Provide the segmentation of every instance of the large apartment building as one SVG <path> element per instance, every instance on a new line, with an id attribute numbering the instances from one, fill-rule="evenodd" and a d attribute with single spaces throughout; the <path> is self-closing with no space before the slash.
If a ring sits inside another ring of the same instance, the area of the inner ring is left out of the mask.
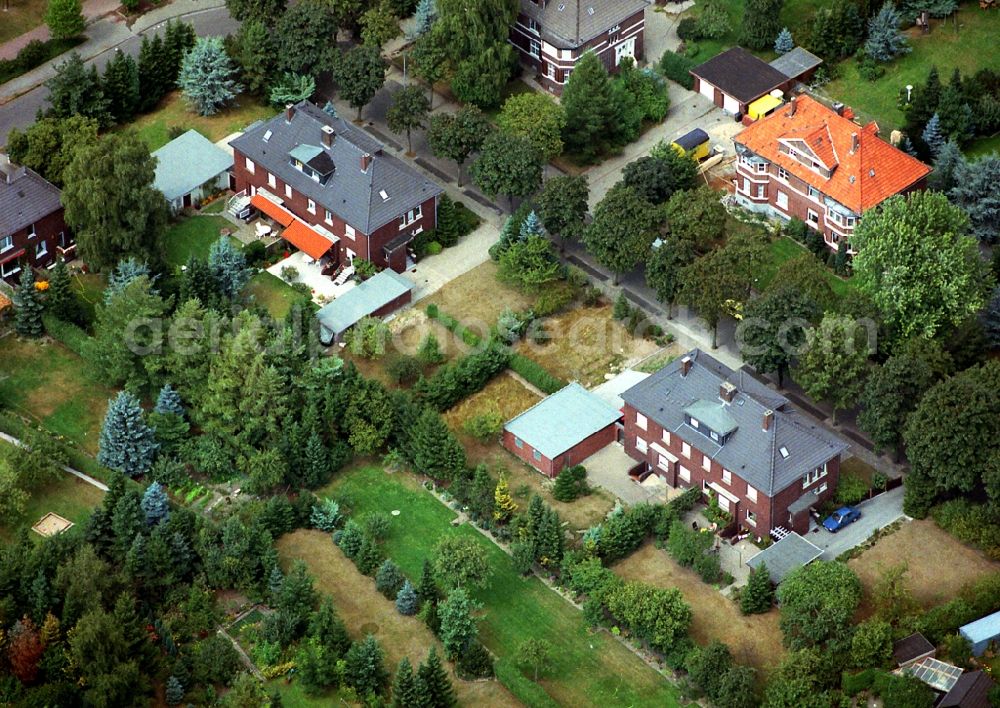
<path id="1" fill-rule="evenodd" d="M 538 81 L 548 90 L 557 95 L 561 93 L 577 61 L 588 51 L 594 51 L 609 71 L 614 74 L 623 59 L 627 57 L 637 60 L 643 58 L 644 14 L 650 0 L 521 0 L 520 11 L 511 32 L 510 40 L 519 52 L 522 63 L 536 70 Z"/>
<path id="2" fill-rule="evenodd" d="M 931 168 L 880 138 L 878 125 L 873 122 L 863 126 L 853 121 L 850 109 L 835 110 L 806 95 L 791 98 L 787 105 L 745 128 L 733 138 L 738 157 L 735 180 L 737 202 L 749 209 L 784 219 L 797 217 L 822 234 L 830 248 L 836 250 L 841 240 L 848 240 L 862 214 L 893 195 L 924 188 Z"/>

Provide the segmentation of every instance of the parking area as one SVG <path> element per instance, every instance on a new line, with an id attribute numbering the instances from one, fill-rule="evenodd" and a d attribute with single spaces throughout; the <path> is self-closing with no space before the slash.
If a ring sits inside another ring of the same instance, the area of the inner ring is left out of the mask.
<path id="1" fill-rule="evenodd" d="M 904 517 L 903 508 L 904 487 L 899 487 L 860 504 L 856 507 L 861 513 L 860 519 L 836 533 L 830 533 L 814 522 L 806 539 L 823 550 L 822 560 L 833 560 L 842 553 L 862 543 L 876 531 Z"/>
<path id="2" fill-rule="evenodd" d="M 603 488 L 627 505 L 632 505 L 644 502 L 666 502 L 668 486 L 656 475 L 650 475 L 645 484 L 638 484 L 629 477 L 628 472 L 636 463 L 625 451 L 621 443 L 612 443 L 581 462 L 587 470 L 587 479 L 589 484 Z"/>

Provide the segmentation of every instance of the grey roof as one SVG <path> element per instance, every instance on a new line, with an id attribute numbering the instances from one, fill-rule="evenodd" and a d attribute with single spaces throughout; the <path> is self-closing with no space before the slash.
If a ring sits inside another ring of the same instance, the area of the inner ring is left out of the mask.
<path id="1" fill-rule="evenodd" d="M 650 0 L 544 0 L 540 3 L 529 0 L 521 0 L 521 13 L 537 22 L 543 39 L 558 48 L 568 49 L 578 47 L 615 26 L 634 14 L 643 10 L 650 4 Z"/>
<path id="2" fill-rule="evenodd" d="M 810 563 L 823 554 L 822 550 L 797 533 L 792 532 L 783 538 L 754 556 L 747 561 L 747 565 L 755 569 L 765 562 L 771 581 L 778 584 L 791 572 Z"/>
<path id="3" fill-rule="evenodd" d="M 321 308 L 316 315 L 322 329 L 334 336 L 339 335 L 365 317 L 373 313 L 414 288 L 413 282 L 387 268 L 360 284 Z"/>
<path id="4" fill-rule="evenodd" d="M 989 694 L 995 682 L 982 670 L 963 673 L 952 688 L 942 699 L 937 708 L 988 708 L 993 705 L 989 698 Z"/>
<path id="5" fill-rule="evenodd" d="M 799 498 L 792 502 L 788 506 L 788 511 L 791 515 L 795 515 L 810 508 L 815 503 L 817 499 L 816 495 L 810 491 L 802 494 Z"/>
<path id="6" fill-rule="evenodd" d="M 5 162 L 0 173 L 0 237 L 8 236 L 27 227 L 62 208 L 60 200 L 60 190 L 30 169 Z"/>
<path id="7" fill-rule="evenodd" d="M 621 416 L 621 412 L 584 388 L 579 383 L 573 382 L 546 398 L 508 422 L 504 428 L 549 459 L 557 457 L 592 435 L 617 421 Z"/>
<path id="8" fill-rule="evenodd" d="M 691 368 L 686 376 L 681 376 L 682 356 L 621 394 L 624 401 L 722 466 L 768 496 L 772 496 L 801 479 L 803 475 L 848 449 L 847 443 L 791 408 L 789 401 L 742 370 L 734 371 L 700 350 L 694 349 L 684 356 L 691 358 Z M 725 404 L 725 413 L 734 420 L 736 427 L 722 446 L 686 422 L 685 410 L 697 403 L 723 406 L 719 394 L 722 383 L 730 383 L 737 388 L 732 403 Z M 764 413 L 773 411 L 773 419 L 767 431 L 763 430 Z"/>
<path id="9" fill-rule="evenodd" d="M 822 64 L 823 60 L 802 47 L 795 47 L 792 50 L 770 62 L 770 66 L 780 72 L 788 78 L 795 79 L 810 70 L 817 67 Z"/>
<path id="10" fill-rule="evenodd" d="M 151 154 L 156 160 L 154 187 L 162 192 L 169 202 L 197 190 L 203 184 L 214 179 L 233 166 L 233 157 L 192 128 Z"/>
<path id="11" fill-rule="evenodd" d="M 692 74 L 701 78 L 742 103 L 749 103 L 787 82 L 788 77 L 765 62 L 741 47 L 734 47 L 719 54 L 691 70 Z"/>
<path id="12" fill-rule="evenodd" d="M 736 430 L 738 426 L 736 421 L 727 411 L 728 404 L 719 399 L 718 401 L 696 400 L 684 410 L 685 414 L 696 420 L 705 424 L 712 430 L 722 435 L 726 435 Z"/>
<path id="13" fill-rule="evenodd" d="M 633 369 L 625 369 L 614 377 L 595 387 L 590 390 L 591 394 L 596 395 L 610 405 L 618 409 L 622 408 L 624 404 L 620 394 L 647 378 L 650 374 Z"/>
<path id="14" fill-rule="evenodd" d="M 330 211 L 364 234 L 368 234 L 443 191 L 439 186 L 399 159 L 383 151 L 383 145 L 363 130 L 338 117 L 331 116 L 307 100 L 296 105 L 290 123 L 283 112 L 268 121 L 250 126 L 245 133 L 230 142 L 233 148 L 248 157 L 291 187 Z M 304 150 L 316 158 L 316 149 L 328 155 L 334 167 L 333 174 L 324 185 L 289 164 L 289 156 L 294 152 L 297 156 Z M 334 129 L 332 148 L 321 148 L 323 125 Z M 362 157 L 367 154 L 372 158 L 367 170 L 361 170 Z"/>

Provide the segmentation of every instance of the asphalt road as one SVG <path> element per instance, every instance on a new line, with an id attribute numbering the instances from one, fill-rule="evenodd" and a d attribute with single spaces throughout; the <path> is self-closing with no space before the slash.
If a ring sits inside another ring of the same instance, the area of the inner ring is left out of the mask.
<path id="1" fill-rule="evenodd" d="M 12 128 L 24 129 L 34 123 L 37 113 L 47 107 L 48 89 L 42 85 L 0 106 L 0 145 L 5 144 L 7 135 Z M 223 7 L 198 12 L 187 15 L 183 19 L 193 25 L 198 36 L 224 35 L 236 32 L 239 23 L 230 17 L 227 9 Z M 130 37 L 116 48 L 135 57 L 138 56 L 142 38 L 141 34 Z M 90 60 L 87 64 L 96 64 L 102 70 L 113 54 L 115 50 L 111 49 Z M 145 34 L 155 33 L 162 30 L 162 24 L 148 29 Z"/>

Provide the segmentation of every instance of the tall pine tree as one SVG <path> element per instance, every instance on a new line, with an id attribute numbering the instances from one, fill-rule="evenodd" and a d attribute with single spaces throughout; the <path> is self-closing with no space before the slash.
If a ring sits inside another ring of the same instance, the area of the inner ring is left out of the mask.
<path id="1" fill-rule="evenodd" d="M 452 684 L 450 679 L 442 664 L 435 647 L 432 646 L 425 662 L 419 668 L 417 674 L 423 685 L 419 687 L 424 694 L 425 701 L 422 705 L 427 705 L 433 708 L 452 708 L 456 705 L 456 701 Z"/>
<path id="2" fill-rule="evenodd" d="M 428 407 L 421 413 L 411 434 L 412 458 L 417 471 L 438 480 L 450 480 L 465 468 L 466 461 L 464 449 L 447 426 L 440 414 Z"/>
<path id="3" fill-rule="evenodd" d="M 98 462 L 131 477 L 135 477 L 148 471 L 155 457 L 157 446 L 154 432 L 145 422 L 139 400 L 128 391 L 121 391 L 116 398 L 110 401 L 100 436 L 98 458 Z"/>
<path id="4" fill-rule="evenodd" d="M 12 299 L 14 305 L 15 323 L 15 330 L 19 336 L 35 338 L 42 336 L 44 329 L 42 318 L 44 307 L 41 296 L 35 285 L 34 272 L 30 266 L 24 263 L 18 286 L 15 290 Z"/>
<path id="5" fill-rule="evenodd" d="M 563 130 L 563 139 L 567 150 L 585 162 L 593 161 L 607 147 L 609 135 L 615 133 L 612 125 L 617 116 L 611 82 L 603 63 L 593 52 L 586 52 L 577 63 L 566 84 L 561 99 L 566 116 L 566 124 Z"/>
<path id="6" fill-rule="evenodd" d="M 163 488 L 158 482 L 154 481 L 147 488 L 143 495 L 141 507 L 145 515 L 147 523 L 152 526 L 156 525 L 168 519 L 170 514 L 169 500 Z"/>
<path id="7" fill-rule="evenodd" d="M 76 298 L 73 292 L 67 265 L 64 259 L 60 257 L 51 272 L 48 289 L 45 299 L 46 308 L 57 318 L 64 321 L 72 321 L 77 318 L 79 311 Z"/>

